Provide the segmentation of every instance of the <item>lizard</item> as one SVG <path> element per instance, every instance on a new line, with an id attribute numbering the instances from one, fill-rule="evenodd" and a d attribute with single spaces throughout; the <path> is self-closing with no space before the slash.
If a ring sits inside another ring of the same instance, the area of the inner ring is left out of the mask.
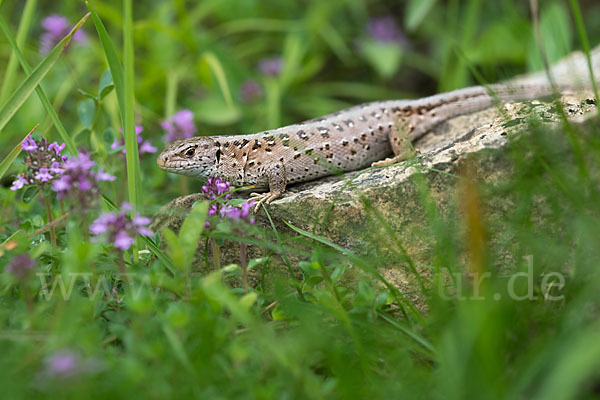
<path id="1" fill-rule="evenodd" d="M 584 55 L 578 54 L 571 62 L 567 59 L 553 67 L 552 71 L 561 83 L 553 86 L 542 72 L 504 83 L 465 88 L 414 100 L 392 100 L 366 103 L 321 117 L 279 128 L 251 134 L 218 136 L 199 136 L 170 143 L 157 159 L 158 166 L 165 171 L 198 178 L 220 177 L 235 186 L 252 186 L 256 188 L 269 188 L 267 193 L 252 193 L 249 199 L 256 202 L 254 209 L 256 213 L 262 203 L 269 204 L 283 194 L 288 184 L 313 180 L 341 171 L 346 172 L 370 166 L 382 166 L 396 163 L 414 154 L 410 143 L 426 133 L 436 125 L 448 119 L 488 108 L 499 102 L 531 100 L 552 95 L 557 92 L 576 88 L 572 65 L 580 77 L 586 74 Z M 595 69 L 599 66 L 600 46 L 593 51 Z"/>

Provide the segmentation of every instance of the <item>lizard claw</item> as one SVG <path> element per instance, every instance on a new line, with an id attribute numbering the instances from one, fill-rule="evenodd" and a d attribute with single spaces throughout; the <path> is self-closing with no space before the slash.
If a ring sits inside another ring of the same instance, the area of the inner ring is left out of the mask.
<path id="1" fill-rule="evenodd" d="M 271 203 L 271 202 L 279 197 L 279 195 L 271 192 L 266 192 L 268 193 L 251 193 L 249 199 L 249 201 L 255 201 L 256 203 L 254 206 L 254 213 L 257 213 L 259 211 L 260 207 L 263 203 L 267 204 L 267 205 Z"/>
<path id="2" fill-rule="evenodd" d="M 401 156 L 396 156 L 388 158 L 379 161 L 371 163 L 371 167 L 376 167 L 387 166 L 399 163 L 405 159 L 405 157 Z"/>

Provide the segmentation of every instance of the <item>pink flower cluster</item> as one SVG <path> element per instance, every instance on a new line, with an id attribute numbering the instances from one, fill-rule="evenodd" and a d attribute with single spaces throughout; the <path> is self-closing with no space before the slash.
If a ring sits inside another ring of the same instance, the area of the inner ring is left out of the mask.
<path id="1" fill-rule="evenodd" d="M 235 207 L 229 203 L 231 196 L 229 193 L 230 187 L 230 183 L 223 180 L 217 177 L 208 178 L 207 184 L 202 187 L 201 194 L 204 198 L 211 201 L 212 203 L 209 208 L 208 213 L 209 216 L 218 216 L 222 219 L 228 219 L 234 221 L 244 221 L 248 223 L 253 224 L 255 221 L 250 212 L 254 203 L 253 201 L 245 201 L 240 208 Z M 205 225 L 210 227 L 210 222 L 206 221 Z"/>
<path id="2" fill-rule="evenodd" d="M 105 213 L 99 216 L 90 226 L 90 232 L 98 237 L 102 235 L 106 235 L 111 243 L 117 248 L 124 251 L 133 245 L 134 239 L 137 235 L 150 236 L 153 234 L 146 226 L 151 222 L 150 218 L 143 217 L 136 213 L 133 219 L 128 217 L 127 213 L 132 210 L 131 204 L 123 202 L 120 213 Z"/>
<path id="3" fill-rule="evenodd" d="M 57 14 L 53 14 L 43 19 L 41 24 L 44 31 L 40 37 L 40 53 L 45 54 L 49 53 L 71 30 L 71 26 L 66 17 Z M 73 36 L 73 40 L 77 42 L 83 43 L 87 41 L 87 37 L 84 31 L 80 29 Z"/>
<path id="4" fill-rule="evenodd" d="M 143 126 L 136 125 L 135 128 L 139 154 L 140 155 L 147 153 L 156 153 L 157 148 L 152 145 L 149 140 L 144 140 L 141 134 L 144 130 Z M 111 149 L 114 150 L 124 146 L 124 138 L 119 140 L 115 140 L 111 145 Z M 122 154 L 126 154 L 126 150 L 123 148 L 121 151 Z"/>
<path id="5" fill-rule="evenodd" d="M 194 123 L 194 116 L 191 110 L 185 109 L 176 113 L 161 123 L 161 127 L 167 132 L 164 138 L 165 141 L 170 142 L 192 137 L 197 133 L 197 129 Z"/>
<path id="6" fill-rule="evenodd" d="M 26 172 L 16 176 L 16 180 L 12 182 L 11 190 L 18 190 L 28 185 L 44 185 L 52 183 L 64 173 L 64 163 L 69 157 L 60 155 L 65 146 L 64 143 L 60 145 L 56 142 L 49 144 L 45 138 L 38 141 L 29 136 L 21 144 L 22 150 L 27 153 L 24 159 L 24 163 L 27 167 Z"/>

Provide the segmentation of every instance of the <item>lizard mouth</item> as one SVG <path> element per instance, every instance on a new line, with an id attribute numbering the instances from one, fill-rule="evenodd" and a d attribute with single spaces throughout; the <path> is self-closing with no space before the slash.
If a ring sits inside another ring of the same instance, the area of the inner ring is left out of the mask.
<path id="1" fill-rule="evenodd" d="M 163 152 L 158 156 L 157 161 L 157 165 L 162 169 L 170 172 L 174 172 L 193 168 L 194 164 L 190 160 L 184 159 L 173 159 L 172 155 L 170 160 L 168 152 Z"/>

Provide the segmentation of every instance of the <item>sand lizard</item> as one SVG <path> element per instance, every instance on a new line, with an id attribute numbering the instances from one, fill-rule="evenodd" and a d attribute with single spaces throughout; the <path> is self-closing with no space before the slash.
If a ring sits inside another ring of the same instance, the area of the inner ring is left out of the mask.
<path id="1" fill-rule="evenodd" d="M 341 171 L 350 171 L 373 165 L 386 165 L 400 161 L 411 152 L 410 142 L 420 137 L 437 124 L 452 117 L 477 111 L 493 106 L 496 101 L 530 100 L 553 94 L 553 89 L 543 74 L 538 73 L 508 83 L 466 88 L 416 100 L 396 100 L 367 103 L 304 122 L 253 134 L 226 136 L 200 136 L 171 143 L 159 156 L 157 162 L 160 167 L 166 171 L 199 178 L 217 176 L 229 181 L 235 186 L 251 185 L 257 188 L 269 188 L 268 193 L 251 193 L 250 198 L 257 201 L 255 211 L 263 202 L 268 204 L 282 195 L 288 184 L 312 180 Z M 563 82 L 573 82 L 573 64 L 580 74 L 585 76 L 585 64 L 581 55 L 576 55 L 570 63 L 565 60 L 552 69 L 560 84 L 559 91 L 571 87 Z M 600 46 L 594 52 L 594 63 L 597 68 L 600 51 Z"/>

